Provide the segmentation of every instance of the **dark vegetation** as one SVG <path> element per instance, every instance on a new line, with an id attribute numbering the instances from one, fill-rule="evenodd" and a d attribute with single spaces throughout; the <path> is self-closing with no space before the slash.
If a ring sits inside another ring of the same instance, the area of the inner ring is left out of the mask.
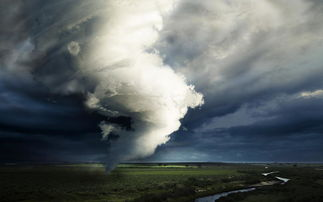
<path id="1" fill-rule="evenodd" d="M 196 198 L 221 192 L 239 189 L 265 181 L 271 180 L 270 177 L 265 177 L 260 174 L 269 170 L 263 165 L 233 164 L 185 164 L 127 164 L 121 165 L 110 174 L 106 174 L 102 165 L 98 164 L 56 165 L 21 166 L 4 166 L 0 167 L 0 201 L 7 201 L 127 201 L 141 202 L 150 201 L 156 202 L 163 201 L 194 201 Z M 323 198 L 320 190 L 323 190 L 323 170 L 311 166 L 307 167 L 288 165 L 275 165 L 277 166 L 268 168 L 282 172 L 278 176 L 290 178 L 292 180 L 284 185 L 276 185 L 259 188 L 254 192 L 234 194 L 219 200 L 223 201 L 260 201 L 264 202 L 269 201 L 318 201 Z"/>

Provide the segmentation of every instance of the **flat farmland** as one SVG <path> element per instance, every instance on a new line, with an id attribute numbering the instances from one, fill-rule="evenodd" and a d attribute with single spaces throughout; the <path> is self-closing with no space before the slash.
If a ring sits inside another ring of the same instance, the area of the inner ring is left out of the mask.
<path id="1" fill-rule="evenodd" d="M 267 165 L 239 164 L 191 164 L 122 164 L 110 173 L 106 173 L 103 165 L 99 164 L 46 165 L 18 166 L 2 166 L 0 169 L 0 187 L 1 201 L 110 201 L 114 202 L 129 201 L 152 201 L 156 202 L 161 201 L 194 201 L 196 198 L 222 192 L 248 187 L 264 181 L 268 181 L 270 177 L 266 177 L 260 174 L 269 170 Z M 297 179 L 303 179 L 301 173 L 305 174 L 307 168 L 314 172 L 315 167 L 297 168 L 290 165 L 286 166 L 272 165 L 269 169 L 278 170 L 285 176 Z M 241 200 L 254 200 L 251 192 L 242 197 Z M 321 175 L 315 177 L 318 185 L 322 184 Z M 265 194 L 256 190 L 258 198 Z M 319 173 L 323 171 L 316 170 Z"/>

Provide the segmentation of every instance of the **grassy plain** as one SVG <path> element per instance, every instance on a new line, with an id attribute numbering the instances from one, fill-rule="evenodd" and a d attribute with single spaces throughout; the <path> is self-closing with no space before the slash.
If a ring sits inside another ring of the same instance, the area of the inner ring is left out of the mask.
<path id="1" fill-rule="evenodd" d="M 184 201 L 194 201 L 196 198 L 220 192 L 238 189 L 259 183 L 270 179 L 261 175 L 262 172 L 266 172 L 265 165 L 231 164 L 123 164 L 109 174 L 106 174 L 104 168 L 101 164 L 76 164 L 73 165 L 4 166 L 0 167 L 0 195 L 1 201 L 85 201 L 93 202 L 106 201 L 116 202 L 121 201 L 129 201 L 137 202 L 152 201 L 156 202 L 161 201 L 177 202 Z M 323 184 L 322 171 L 314 167 L 296 168 L 290 165 L 284 166 L 277 166 L 269 169 L 279 170 L 282 177 L 289 177 L 294 179 L 283 186 L 274 186 L 259 189 L 253 192 L 242 194 L 237 194 L 228 197 L 228 200 L 240 201 L 267 201 L 262 198 L 268 198 L 273 190 L 265 190 L 272 189 L 282 190 L 291 185 L 296 189 L 301 188 L 303 182 L 307 186 L 314 181 L 316 186 L 308 188 L 315 191 L 317 187 L 322 188 Z M 298 186 L 294 186 L 293 183 L 298 183 Z M 304 180 L 305 174 L 308 177 Z M 307 173 L 311 173 L 309 178 Z M 236 196 L 239 198 L 231 198 Z"/>

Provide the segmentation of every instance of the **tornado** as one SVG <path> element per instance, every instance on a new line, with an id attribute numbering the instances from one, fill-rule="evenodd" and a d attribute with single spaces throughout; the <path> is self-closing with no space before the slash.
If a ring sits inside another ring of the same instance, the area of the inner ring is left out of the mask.
<path id="1" fill-rule="evenodd" d="M 107 163 L 107 170 L 111 169 L 121 161 L 141 158 L 151 155 L 159 145 L 164 144 L 170 139 L 169 135 L 180 128 L 180 119 L 184 117 L 188 109 L 203 105 L 203 96 L 195 91 L 193 85 L 188 85 L 184 77 L 176 73 L 171 67 L 164 64 L 161 56 L 154 48 L 154 43 L 159 39 L 159 33 L 163 28 L 163 21 L 176 7 L 176 1 L 136 1 L 136 2 L 112 3 L 108 5 L 114 11 L 112 15 L 108 14 L 102 16 L 102 23 L 95 39 L 90 42 L 89 53 L 80 65 L 81 71 L 91 76 L 97 83 L 93 92 L 88 92 L 86 104 L 91 109 L 109 117 L 129 117 L 129 126 L 125 128 L 113 123 L 102 121 L 100 125 L 102 132 L 103 138 L 109 141 L 109 147 Z"/>
<path id="2" fill-rule="evenodd" d="M 178 1 L 170 0 L 161 0 L 151 1 L 145 0 L 131 1 L 126 0 L 114 1 L 82 1 L 60 0 L 53 2 L 33 1 L 18 1 L 6 1 L 6 10 L 11 10 L 12 15 L 3 17 L 1 23 L 7 30 L 3 41 L 2 52 L 6 52 L 6 61 L 3 61 L 1 73 L 8 75 L 17 75 L 29 82 L 36 82 L 46 87 L 51 93 L 63 95 L 79 94 L 84 98 L 84 107 L 94 113 L 99 113 L 103 118 L 98 126 L 101 130 L 102 139 L 107 145 L 106 167 L 108 172 L 119 163 L 128 160 L 143 158 L 153 154 L 156 148 L 170 139 L 170 135 L 180 128 L 180 121 L 185 115 L 189 109 L 203 105 L 203 95 L 195 91 L 194 86 L 187 81 L 184 76 L 176 72 L 172 67 L 165 64 L 161 55 L 155 45 L 163 28 L 164 23 L 176 8 Z M 14 32 L 14 37 L 9 35 Z"/>

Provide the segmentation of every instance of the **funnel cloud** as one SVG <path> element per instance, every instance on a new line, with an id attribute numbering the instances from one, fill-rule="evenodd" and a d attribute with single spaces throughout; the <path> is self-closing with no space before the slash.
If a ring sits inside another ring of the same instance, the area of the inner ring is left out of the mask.
<path id="1" fill-rule="evenodd" d="M 156 2 L 138 1 L 134 5 L 128 4 L 124 5 L 114 4 L 110 5 L 117 14 L 110 16 L 109 21 L 102 23 L 101 28 L 98 32 L 99 37 L 90 42 L 89 56 L 85 56 L 85 62 L 81 66 L 81 70 L 96 80 L 97 84 L 93 92 L 88 93 L 87 104 L 89 108 L 109 117 L 125 116 L 130 118 L 131 124 L 128 130 L 114 124 L 104 122 L 100 124 L 104 138 L 110 140 L 108 167 L 123 160 L 127 160 L 145 157 L 154 153 L 157 146 L 168 142 L 170 134 L 178 130 L 180 126 L 180 121 L 184 116 L 189 108 L 195 108 L 203 103 L 203 96 L 196 92 L 193 86 L 186 83 L 184 76 L 178 74 L 170 67 L 164 64 L 159 53 L 151 48 L 158 38 L 158 34 L 162 30 L 163 22 L 162 11 L 166 15 L 175 6 L 173 1 L 164 1 Z M 112 133 L 115 138 L 108 138 Z"/>
<path id="2" fill-rule="evenodd" d="M 15 59 L 6 66 L 10 72 L 21 74 L 20 70 L 48 88 L 51 92 L 64 95 L 75 94 L 81 94 L 84 98 L 84 106 L 93 112 L 101 114 L 103 118 L 98 126 L 102 131 L 102 140 L 108 142 L 108 151 L 106 163 L 109 170 L 122 161 L 142 158 L 153 154 L 158 145 L 164 144 L 170 139 L 169 135 L 176 131 L 180 128 L 180 121 L 187 112 L 188 108 L 194 108 L 203 104 L 203 96 L 194 90 L 194 86 L 188 84 L 184 76 L 175 72 L 170 66 L 164 64 L 160 55 L 153 45 L 157 40 L 162 29 L 165 16 L 169 15 L 175 7 L 175 1 L 141 1 L 136 2 L 126 1 L 103 1 L 95 4 L 100 4 L 100 12 L 96 14 L 89 11 L 88 15 L 80 20 L 75 16 L 85 7 L 89 7 L 88 1 L 83 1 L 80 6 L 72 7 L 69 15 L 51 21 L 42 16 L 43 13 L 36 14 L 30 23 L 39 22 L 41 30 L 18 43 L 14 41 L 12 45 L 20 44 L 17 53 L 11 53 Z M 83 29 L 92 29 L 88 36 L 59 40 L 60 36 L 72 32 L 79 32 Z M 36 64 L 23 66 L 18 63 L 24 59 L 21 54 L 30 54 L 25 60 Z M 108 121 L 122 117 L 128 120 L 127 126 L 123 123 Z M 21 9 L 21 13 L 30 3 L 21 3 L 21 7 L 12 9 Z M 54 59 L 38 56 L 37 52 L 41 54 L 51 54 Z M 20 26 L 22 32 L 29 32 L 27 21 L 25 26 Z M 57 62 L 57 55 L 62 55 L 66 59 Z M 68 4 L 60 0 L 58 4 Z M 52 10 L 48 5 L 44 5 L 47 9 Z M 30 60 L 35 53 L 35 60 Z"/>

